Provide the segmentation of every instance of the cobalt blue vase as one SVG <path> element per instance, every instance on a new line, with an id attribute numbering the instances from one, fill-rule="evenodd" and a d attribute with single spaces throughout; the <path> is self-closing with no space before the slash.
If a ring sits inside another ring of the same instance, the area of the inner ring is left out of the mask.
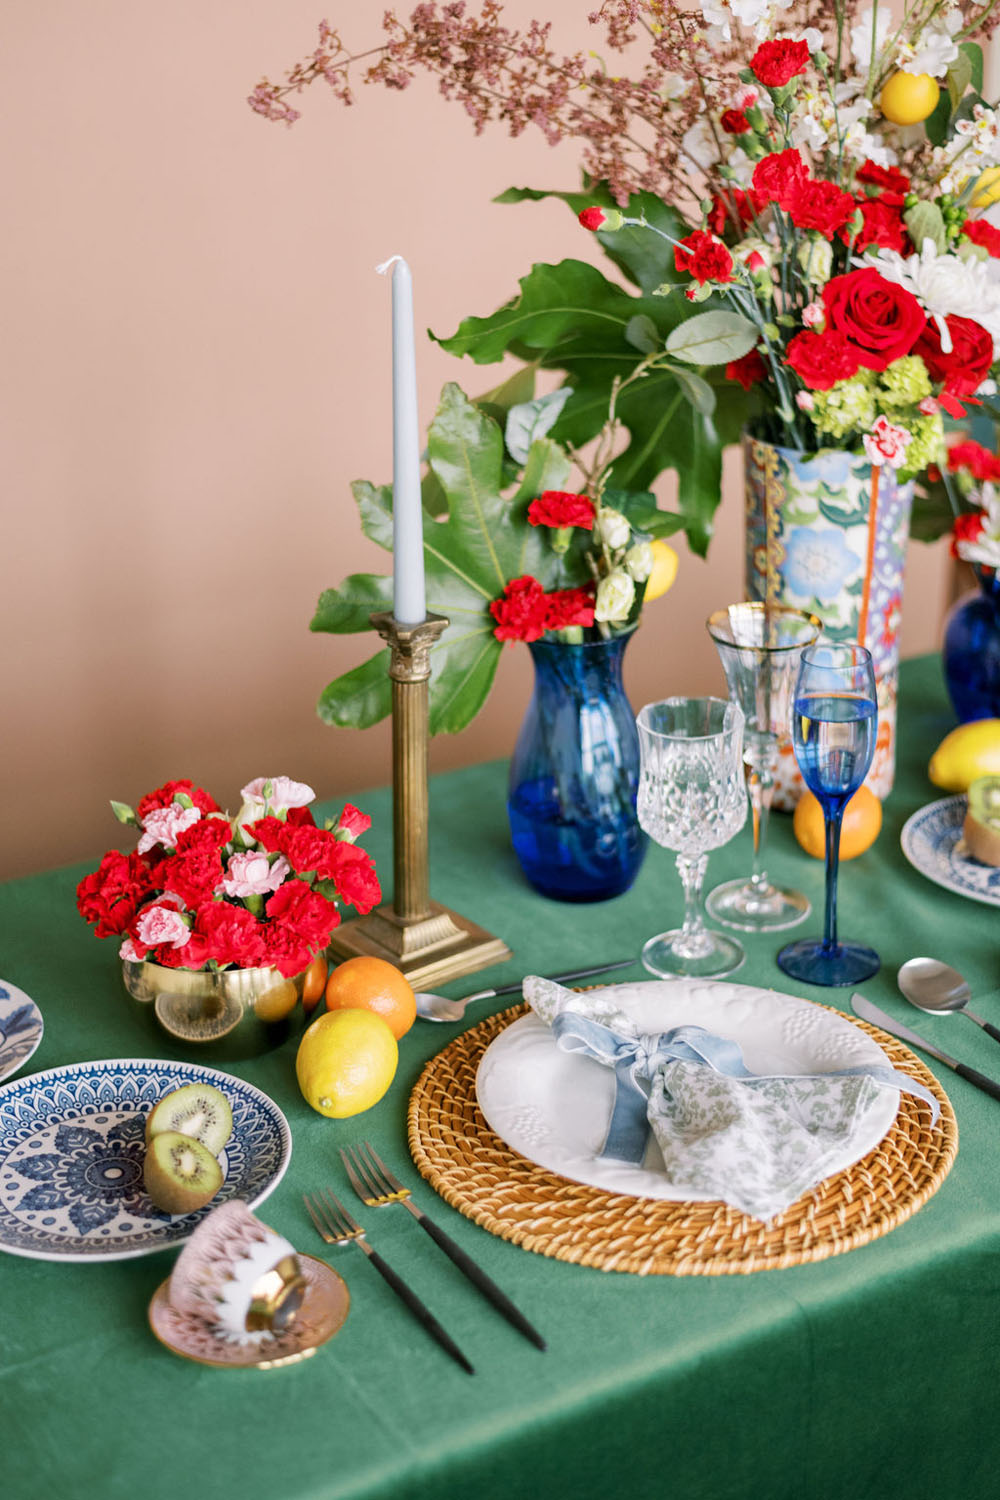
<path id="1" fill-rule="evenodd" d="M 639 770 L 639 748 L 635 717 L 622 684 L 622 661 L 630 633 L 576 645 L 545 639 L 529 644 L 535 668 L 534 692 L 515 747 L 510 770 L 508 813 L 515 854 L 528 881 L 546 897 L 569 902 L 599 901 L 620 895 L 633 884 L 644 857 L 647 840 L 637 821 L 636 798 Z"/>
<path id="2" fill-rule="evenodd" d="M 943 657 L 946 683 L 953 706 L 961 723 L 983 718 L 1000 718 L 1000 575 L 997 570 L 975 565 L 974 570 L 980 586 L 979 591 L 966 596 L 955 605 L 946 620 Z"/>

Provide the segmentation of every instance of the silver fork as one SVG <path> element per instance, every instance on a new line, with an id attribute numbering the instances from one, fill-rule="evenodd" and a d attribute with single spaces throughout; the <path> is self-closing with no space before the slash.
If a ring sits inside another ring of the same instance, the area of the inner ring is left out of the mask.
<path id="1" fill-rule="evenodd" d="M 325 1243 L 342 1245 L 355 1243 L 362 1249 L 375 1268 L 433 1338 L 470 1374 L 475 1374 L 473 1366 L 424 1303 L 368 1243 L 362 1228 L 330 1190 L 321 1190 L 314 1193 L 312 1199 L 304 1193 L 303 1200 L 318 1233 Z"/>
<path id="2" fill-rule="evenodd" d="M 396 1203 L 401 1204 L 413 1215 L 424 1230 L 502 1315 L 541 1350 L 547 1349 L 546 1341 L 499 1287 L 460 1246 L 412 1201 L 410 1191 L 389 1170 L 368 1141 L 355 1148 L 340 1148 L 340 1154 L 354 1191 L 367 1206 L 378 1207 Z"/>

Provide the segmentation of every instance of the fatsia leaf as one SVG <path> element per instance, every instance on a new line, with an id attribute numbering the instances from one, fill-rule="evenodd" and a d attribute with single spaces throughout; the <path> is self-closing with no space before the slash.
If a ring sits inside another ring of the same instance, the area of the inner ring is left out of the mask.
<path id="1" fill-rule="evenodd" d="M 327 589 L 321 596 L 309 628 L 314 632 L 354 633 L 369 629 L 371 614 L 391 609 L 393 589 L 392 578 L 368 574 L 356 574 L 349 576 L 337 590 Z"/>
<path id="2" fill-rule="evenodd" d="M 390 654 L 387 648 L 334 681 L 321 694 L 318 705 L 318 714 L 325 722 L 342 727 L 367 728 L 391 713 L 391 684 L 388 674 Z"/>

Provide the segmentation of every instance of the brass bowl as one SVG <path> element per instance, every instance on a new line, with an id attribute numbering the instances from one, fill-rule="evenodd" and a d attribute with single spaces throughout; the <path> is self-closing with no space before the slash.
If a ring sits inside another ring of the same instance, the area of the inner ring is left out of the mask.
<path id="1" fill-rule="evenodd" d="M 279 1045 L 290 1033 L 292 1020 L 301 1001 L 306 970 L 288 979 L 273 967 L 212 971 L 165 967 L 152 962 L 123 960 L 123 980 L 126 991 L 174 1040 L 211 1049 L 217 1055 L 251 1056 Z"/>

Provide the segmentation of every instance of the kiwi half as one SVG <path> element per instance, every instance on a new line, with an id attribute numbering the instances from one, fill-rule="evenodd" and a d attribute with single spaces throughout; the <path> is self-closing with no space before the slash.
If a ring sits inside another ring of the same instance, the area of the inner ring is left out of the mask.
<path id="1" fill-rule="evenodd" d="M 153 1138 L 147 1149 L 144 1168 L 144 1180 L 147 1193 L 154 1204 L 172 1216 L 196 1212 L 216 1195 L 223 1183 L 222 1168 L 216 1158 L 199 1140 L 176 1131 L 164 1131 Z"/>
<path id="2" fill-rule="evenodd" d="M 963 836 L 969 851 L 974 858 L 985 864 L 996 867 L 1000 866 L 1000 776 L 989 775 L 975 780 L 968 790 L 968 806 L 963 826 Z"/>
<path id="3" fill-rule="evenodd" d="M 145 1131 L 147 1146 L 158 1135 L 164 1132 L 176 1132 L 197 1139 L 214 1155 L 218 1154 L 232 1134 L 233 1118 L 228 1100 L 218 1089 L 206 1084 L 189 1084 L 172 1092 L 159 1101 L 147 1117 Z"/>

